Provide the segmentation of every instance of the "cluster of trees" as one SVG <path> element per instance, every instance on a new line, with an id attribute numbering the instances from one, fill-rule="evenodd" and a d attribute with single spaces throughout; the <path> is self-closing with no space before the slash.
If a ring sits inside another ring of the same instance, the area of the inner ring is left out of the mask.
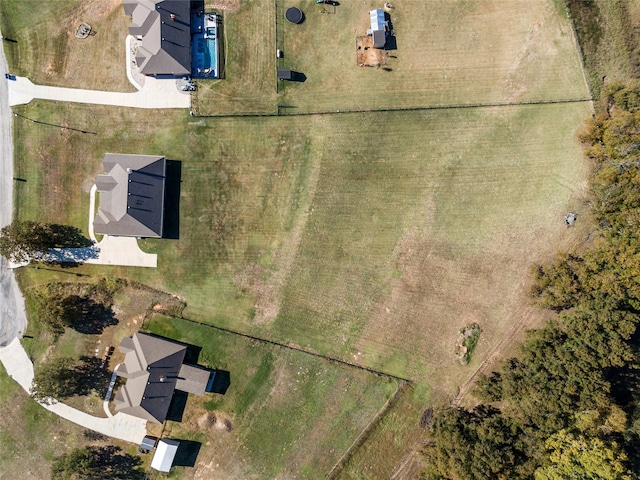
<path id="1" fill-rule="evenodd" d="M 72 328 L 81 333 L 90 334 L 100 334 L 104 328 L 117 323 L 112 310 L 113 295 L 126 284 L 126 280 L 101 278 L 97 283 L 51 283 L 34 287 L 26 292 L 27 297 L 32 303 L 37 317 L 56 337 L 64 333 L 65 328 Z"/>
<path id="2" fill-rule="evenodd" d="M 581 135 L 588 157 L 593 163 L 591 207 L 597 228 L 593 245 L 588 250 L 560 255 L 552 264 L 535 267 L 535 283 L 532 293 L 541 307 L 556 310 L 560 314 L 542 329 L 529 332 L 518 356 L 505 361 L 498 370 L 479 382 L 476 393 L 484 403 L 471 411 L 456 408 L 436 412 L 431 426 L 432 442 L 424 449 L 429 465 L 425 476 L 432 479 L 564 479 L 581 478 L 629 480 L 640 474 L 640 370 L 638 351 L 640 310 L 640 83 L 610 86 L 604 93 L 607 110 L 590 119 Z"/>
<path id="3" fill-rule="evenodd" d="M 72 248 L 87 247 L 92 245 L 91 240 L 87 239 L 78 228 L 66 225 L 47 223 L 42 223 L 35 221 L 16 221 L 0 229 L 0 254 L 4 256 L 11 261 L 17 263 L 34 260 L 35 261 L 45 260 L 50 248 Z"/>
<path id="4" fill-rule="evenodd" d="M 118 479 L 129 480 L 144 479 L 145 475 L 140 457 L 121 452 L 121 448 L 113 446 L 91 446 L 87 448 L 77 448 L 68 453 L 55 458 L 51 467 L 51 478 L 55 480 L 114 480 Z"/>
<path id="5" fill-rule="evenodd" d="M 86 395 L 93 391 L 97 392 L 101 397 L 108 386 L 110 378 L 108 371 L 100 367 L 101 359 L 95 357 L 83 356 L 78 360 L 68 357 L 59 357 L 50 360 L 36 369 L 30 393 L 33 398 L 40 402 L 48 402 L 52 399 L 61 400 L 76 395 Z"/>

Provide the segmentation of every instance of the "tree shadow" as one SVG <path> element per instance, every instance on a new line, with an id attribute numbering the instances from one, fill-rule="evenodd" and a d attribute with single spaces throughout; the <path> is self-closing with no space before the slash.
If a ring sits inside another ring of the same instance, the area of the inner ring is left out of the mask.
<path id="1" fill-rule="evenodd" d="M 47 224 L 48 248 L 79 248 L 92 246 L 93 242 L 82 234 L 81 230 L 73 226 L 57 224 Z"/>
<path id="2" fill-rule="evenodd" d="M 107 390 L 110 380 L 110 375 L 108 371 L 101 367 L 101 359 L 96 357 L 81 356 L 81 363 L 74 367 L 75 387 L 75 394 L 80 396 L 87 395 L 94 390 L 98 392 L 102 395 Z"/>
<path id="3" fill-rule="evenodd" d="M 90 447 L 98 464 L 98 468 L 92 474 L 92 478 L 100 480 L 136 480 L 145 478 L 145 473 L 142 469 L 142 461 L 140 457 L 123 452 L 120 447 L 112 446 L 104 447 Z"/>
<path id="4" fill-rule="evenodd" d="M 231 383 L 230 378 L 230 372 L 225 370 L 221 370 L 217 369 L 214 373 L 213 380 L 210 385 L 207 386 L 207 393 L 215 393 L 225 395 Z"/>
<path id="5" fill-rule="evenodd" d="M 164 205 L 163 233 L 162 238 L 169 239 L 179 239 L 180 227 L 180 202 L 182 166 L 182 162 L 174 160 L 166 160 L 165 186 Z"/>
<path id="6" fill-rule="evenodd" d="M 114 316 L 113 310 L 103 304 L 95 302 L 93 299 L 76 295 L 70 295 L 63 298 L 60 303 L 65 315 L 65 324 L 82 334 L 101 334 L 106 327 L 118 324 L 118 320 Z"/>
<path id="7" fill-rule="evenodd" d="M 194 441 L 188 440 L 178 440 L 180 441 L 173 464 L 175 466 L 194 467 L 196 463 L 199 452 L 201 448 L 201 442 Z"/>

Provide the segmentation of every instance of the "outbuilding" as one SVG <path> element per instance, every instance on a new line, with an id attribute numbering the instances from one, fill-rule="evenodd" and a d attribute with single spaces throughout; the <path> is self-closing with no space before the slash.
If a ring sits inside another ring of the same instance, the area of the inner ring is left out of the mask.
<path id="1" fill-rule="evenodd" d="M 290 67 L 277 67 L 277 76 L 278 80 L 292 80 L 293 78 L 293 73 Z"/>
<path id="2" fill-rule="evenodd" d="M 171 439 L 161 439 L 158 443 L 154 456 L 151 463 L 151 467 L 161 472 L 169 472 L 171 468 L 179 446 L 179 441 Z"/>

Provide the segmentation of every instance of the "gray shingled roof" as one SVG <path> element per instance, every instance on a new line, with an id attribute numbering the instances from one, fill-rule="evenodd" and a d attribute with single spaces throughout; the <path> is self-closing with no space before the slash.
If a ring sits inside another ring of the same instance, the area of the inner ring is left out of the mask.
<path id="1" fill-rule="evenodd" d="M 186 346 L 141 333 L 136 333 L 131 337 L 126 337 L 123 341 L 120 348 L 125 354 L 125 361 L 116 370 L 117 375 L 127 378 L 127 382 L 116 395 L 115 399 L 116 411 L 126 413 L 156 423 L 163 423 L 166 418 L 186 352 Z"/>
<path id="2" fill-rule="evenodd" d="M 179 377 L 176 383 L 176 389 L 201 396 L 205 394 L 207 385 L 211 376 L 212 372 L 208 370 L 199 367 L 186 364 L 183 364 L 180 370 Z"/>
<path id="3" fill-rule="evenodd" d="M 190 18 L 191 2 L 187 0 L 123 0 L 123 6 L 125 14 L 132 18 L 132 23 L 129 27 L 130 34 L 142 38 L 135 57 L 141 72 L 146 75 L 165 75 L 182 76 L 191 74 L 191 35 Z"/>
<path id="4" fill-rule="evenodd" d="M 164 423 L 175 389 L 203 396 L 212 372 L 194 365 L 183 364 L 187 348 L 183 345 L 143 333 L 136 333 L 131 337 L 125 337 L 118 348 L 125 354 L 125 360 L 115 370 L 118 375 L 127 379 L 126 383 L 116 394 L 114 401 L 116 411 L 126 413 L 156 423 Z"/>
<path id="5" fill-rule="evenodd" d="M 100 206 L 94 221 L 95 233 L 119 236 L 153 237 L 157 238 L 162 237 L 163 228 L 166 161 L 164 157 L 158 156 L 117 154 L 107 153 L 103 160 L 106 175 L 98 175 L 95 182 L 100 195 Z"/>

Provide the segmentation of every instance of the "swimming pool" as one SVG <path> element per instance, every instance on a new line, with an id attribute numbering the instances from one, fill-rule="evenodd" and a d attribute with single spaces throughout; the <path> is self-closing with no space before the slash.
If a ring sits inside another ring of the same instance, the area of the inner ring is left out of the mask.
<path id="1" fill-rule="evenodd" d="M 217 16 L 213 14 L 206 14 L 197 18 L 201 23 L 201 27 L 192 37 L 192 77 L 197 78 L 218 78 L 218 47 Z"/>

